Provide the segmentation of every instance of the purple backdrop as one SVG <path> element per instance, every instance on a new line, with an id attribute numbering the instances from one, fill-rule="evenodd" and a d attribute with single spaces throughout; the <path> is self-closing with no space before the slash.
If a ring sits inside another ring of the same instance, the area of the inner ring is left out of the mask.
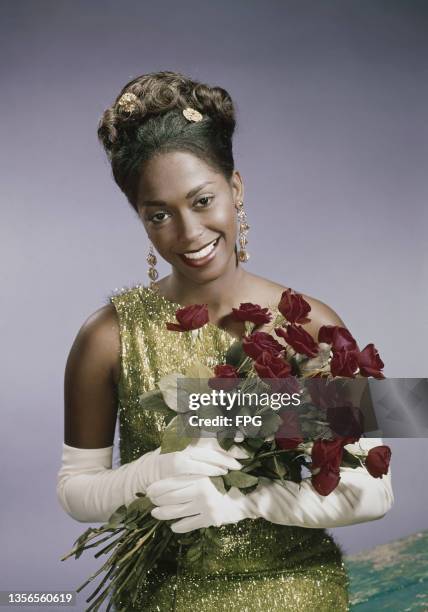
<path id="1" fill-rule="evenodd" d="M 167 1 L 59 0 L 30 2 L 2 1 L 1 104 L 2 119 L 1 182 L 3 221 L 1 228 L 3 375 L 2 395 L 3 431 L 1 589 L 74 589 L 100 563 L 88 555 L 77 561 L 58 561 L 87 526 L 74 521 L 61 510 L 54 494 L 63 436 L 63 376 L 66 357 L 80 325 L 116 288 L 146 281 L 147 242 L 143 227 L 111 179 L 109 167 L 95 136 L 100 114 L 129 78 L 154 70 L 177 70 L 228 89 L 236 101 L 238 119 L 234 159 L 245 181 L 245 201 L 249 224 L 250 270 L 325 301 L 337 311 L 363 346 L 373 340 L 384 360 L 387 377 L 426 377 L 427 303 L 427 264 L 425 248 L 427 223 L 427 97 L 428 7 L 423 1 L 280 1 L 268 0 Z M 396 503 L 381 521 L 332 530 L 349 554 L 428 527 L 426 519 L 428 500 L 424 463 L 427 440 L 386 440 L 393 448 L 392 472 Z M 169 272 L 164 261 L 159 266 L 162 275 Z"/>

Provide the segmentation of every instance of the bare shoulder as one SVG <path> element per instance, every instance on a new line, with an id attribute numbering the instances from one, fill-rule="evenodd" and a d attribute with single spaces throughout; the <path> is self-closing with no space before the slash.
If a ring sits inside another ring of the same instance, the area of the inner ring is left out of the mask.
<path id="1" fill-rule="evenodd" d="M 103 306 L 90 315 L 83 323 L 78 332 L 70 352 L 69 360 L 74 357 L 78 359 L 84 354 L 93 361 L 97 363 L 100 370 L 105 374 L 111 375 L 113 380 L 116 384 L 119 377 L 120 355 L 120 334 L 118 318 L 113 304 L 108 304 Z"/>
<path id="2" fill-rule="evenodd" d="M 304 294 L 296 289 L 292 288 L 295 292 L 300 294 L 308 302 L 311 307 L 308 317 L 312 320 L 303 326 L 306 331 L 317 341 L 319 328 L 325 325 L 334 325 L 347 327 L 337 312 L 330 306 L 324 302 L 314 297 Z M 281 284 L 265 279 L 259 279 L 264 282 L 265 290 L 265 295 L 268 296 L 268 303 L 272 305 L 277 305 L 281 298 L 282 293 L 290 288 Z"/>

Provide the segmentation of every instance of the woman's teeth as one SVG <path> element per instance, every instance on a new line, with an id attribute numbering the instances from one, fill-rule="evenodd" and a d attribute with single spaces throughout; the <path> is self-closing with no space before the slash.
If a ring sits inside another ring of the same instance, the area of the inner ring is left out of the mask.
<path id="1" fill-rule="evenodd" d="M 200 251 L 187 253 L 183 254 L 184 257 L 190 259 L 197 260 L 195 259 L 200 259 L 208 255 L 215 247 L 215 245 L 217 241 L 217 239 L 214 240 L 214 241 L 202 249 Z"/>

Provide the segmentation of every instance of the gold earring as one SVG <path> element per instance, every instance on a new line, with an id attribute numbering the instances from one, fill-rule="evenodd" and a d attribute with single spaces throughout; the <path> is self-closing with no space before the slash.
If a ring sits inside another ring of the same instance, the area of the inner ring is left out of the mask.
<path id="1" fill-rule="evenodd" d="M 238 211 L 237 215 L 239 219 L 239 242 L 240 248 L 238 252 L 238 257 L 239 261 L 244 263 L 249 260 L 250 256 L 246 249 L 246 245 L 249 243 L 246 237 L 250 227 L 247 222 L 246 213 L 243 206 L 243 201 L 238 200 L 236 206 Z"/>
<path id="2" fill-rule="evenodd" d="M 156 290 L 156 286 L 154 282 L 156 281 L 159 275 L 156 268 L 157 260 L 154 250 L 153 246 L 150 242 L 149 253 L 146 259 L 149 265 L 148 274 L 150 281 L 150 287 L 152 290 Z"/>

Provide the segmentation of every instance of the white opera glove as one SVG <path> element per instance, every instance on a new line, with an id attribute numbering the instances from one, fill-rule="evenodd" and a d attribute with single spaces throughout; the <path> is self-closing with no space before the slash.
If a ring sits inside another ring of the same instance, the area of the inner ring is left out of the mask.
<path id="1" fill-rule="evenodd" d="M 113 446 L 94 449 L 83 449 L 63 444 L 62 465 L 57 477 L 57 497 L 64 510 L 74 519 L 81 522 L 105 522 L 119 506 L 128 504 L 135 499 L 136 492 L 146 493 L 147 488 L 151 483 L 167 476 L 184 475 L 214 476 L 226 474 L 229 469 L 239 469 L 243 466 L 224 451 L 215 450 L 208 443 L 195 440 L 183 451 L 160 454 L 160 447 L 143 455 L 139 458 L 112 470 Z"/>
<path id="2" fill-rule="evenodd" d="M 394 502 L 391 480 L 391 469 L 380 478 L 373 478 L 363 466 L 356 468 L 344 467 L 340 469 L 340 483 L 328 496 L 321 496 L 313 487 L 310 478 L 306 478 L 299 484 L 287 480 L 284 485 L 261 477 L 258 487 L 247 495 L 257 508 L 257 514 L 272 523 L 311 528 L 329 528 L 350 525 L 380 519 L 388 512 Z M 380 438 L 362 438 L 359 443 L 345 446 L 348 450 L 357 449 L 359 444 L 365 450 L 384 444 Z"/>
<path id="3" fill-rule="evenodd" d="M 171 524 L 171 529 L 176 533 L 185 533 L 196 529 L 238 522 L 247 518 L 257 518 L 256 508 L 252 501 L 236 487 L 231 487 L 228 492 L 224 494 L 220 493 L 209 477 L 189 476 L 191 477 L 178 476 L 180 477 L 163 479 L 150 485 L 147 490 L 147 494 L 151 501 L 158 506 L 151 511 L 152 516 L 160 520 L 168 520 L 178 518 L 183 519 Z"/>

